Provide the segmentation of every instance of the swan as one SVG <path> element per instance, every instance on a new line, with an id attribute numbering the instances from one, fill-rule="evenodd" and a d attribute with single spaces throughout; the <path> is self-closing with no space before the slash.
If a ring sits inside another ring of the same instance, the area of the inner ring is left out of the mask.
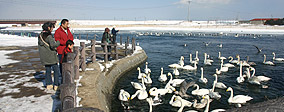
<path id="1" fill-rule="evenodd" d="M 175 67 L 174 66 L 173 73 L 175 75 L 179 75 L 179 72 L 177 68 Z"/>
<path id="2" fill-rule="evenodd" d="M 209 94 L 209 90 L 207 89 L 199 89 L 199 86 L 196 84 L 194 84 L 194 87 L 197 87 L 195 91 L 194 89 L 191 93 L 193 95 L 203 96 Z"/>
<path id="3" fill-rule="evenodd" d="M 218 47 L 222 48 L 223 46 L 224 45 L 221 44 L 217 45 Z"/>
<path id="4" fill-rule="evenodd" d="M 264 53 L 264 57 L 263 64 L 268 65 L 276 65 L 274 63 L 270 61 L 266 61 L 266 55 Z"/>
<path id="5" fill-rule="evenodd" d="M 146 62 L 144 71 L 146 75 L 147 74 L 151 72 L 151 71 L 148 67 L 148 62 Z"/>
<path id="6" fill-rule="evenodd" d="M 143 77 L 145 78 L 143 78 L 145 83 L 148 84 L 152 84 L 152 80 L 150 76 L 150 71 L 148 74 Z"/>
<path id="7" fill-rule="evenodd" d="M 185 81 L 181 83 L 183 84 L 180 85 L 180 90 L 179 91 L 175 91 L 175 94 L 180 96 L 183 97 L 188 97 L 186 98 L 190 97 L 192 96 L 190 96 L 186 93 L 189 87 L 193 86 L 195 83 L 196 82 L 192 81 L 188 83 Z"/>
<path id="8" fill-rule="evenodd" d="M 208 81 L 207 79 L 203 77 L 203 67 L 201 67 L 201 77 L 199 78 L 199 82 L 202 83 L 206 84 Z"/>
<path id="9" fill-rule="evenodd" d="M 192 64 L 197 63 L 198 65 L 198 61 L 195 60 L 194 62 L 192 59 L 192 54 L 188 55 L 190 56 L 190 63 Z"/>
<path id="10" fill-rule="evenodd" d="M 207 100 L 201 99 L 200 103 L 199 104 L 195 98 L 192 106 L 193 107 L 198 109 L 203 108 L 206 106 L 207 102 Z"/>
<path id="11" fill-rule="evenodd" d="M 163 68 L 161 68 L 161 73 L 158 79 L 160 82 L 164 82 L 168 79 L 167 78 L 166 74 L 163 74 Z"/>
<path id="12" fill-rule="evenodd" d="M 199 61 L 198 55 L 198 51 L 196 51 L 196 55 L 195 59 L 194 57 L 195 61 Z"/>
<path id="13" fill-rule="evenodd" d="M 137 95 L 139 100 L 143 100 L 147 98 L 148 96 L 148 94 L 146 90 L 144 89 L 140 89 L 142 90 L 138 90 L 135 92 L 136 93 L 131 96 L 131 100 L 135 98 Z"/>
<path id="14" fill-rule="evenodd" d="M 180 102 L 181 105 L 178 111 L 178 112 L 182 112 L 182 111 L 185 106 L 190 107 L 191 107 L 192 103 L 193 102 L 190 102 L 181 98 L 180 96 L 176 96 L 175 99 L 175 100 Z"/>
<path id="15" fill-rule="evenodd" d="M 208 95 L 204 96 L 202 96 L 204 97 L 202 98 L 207 100 L 207 104 L 205 109 L 204 112 L 209 112 L 210 99 Z M 227 110 L 224 109 L 215 109 L 210 112 L 223 112 Z"/>
<path id="16" fill-rule="evenodd" d="M 284 58 L 276 58 L 275 55 L 276 55 L 275 52 L 272 52 L 273 56 L 273 60 L 276 61 L 284 61 Z"/>
<path id="17" fill-rule="evenodd" d="M 230 63 L 225 63 L 227 64 L 223 64 L 223 67 L 228 67 L 228 68 L 232 67 L 236 67 L 234 65 Z M 223 62 L 223 58 L 221 61 Z"/>
<path id="18" fill-rule="evenodd" d="M 118 99 L 122 101 L 128 101 L 130 97 L 130 94 L 126 91 L 122 89 L 121 89 L 119 94 Z"/>
<path id="19" fill-rule="evenodd" d="M 271 78 L 264 76 L 255 76 L 255 68 L 251 67 L 250 66 L 250 70 L 253 71 L 253 75 L 252 73 L 251 77 L 255 77 L 261 81 L 261 82 L 266 81 L 272 80 L 271 79 Z"/>
<path id="20" fill-rule="evenodd" d="M 218 52 L 218 59 L 223 60 L 227 59 L 225 58 L 227 57 L 221 57 L 221 52 Z"/>
<path id="21" fill-rule="evenodd" d="M 250 74 L 250 68 L 247 68 L 247 74 L 248 82 L 251 84 L 261 85 L 260 80 L 259 79 L 255 77 L 251 77 Z"/>
<path id="22" fill-rule="evenodd" d="M 182 68 L 184 65 L 184 57 L 182 56 L 181 55 L 180 60 L 178 64 L 174 63 L 175 64 L 167 65 L 171 68 L 175 68 L 174 67 L 178 68 Z"/>
<path id="23" fill-rule="evenodd" d="M 217 82 L 215 80 L 213 83 L 213 87 L 212 88 L 209 92 L 209 96 L 214 99 L 218 99 L 217 100 L 221 98 L 221 96 L 218 92 L 214 92 L 215 86 Z"/>
<path id="24" fill-rule="evenodd" d="M 197 63 L 194 63 L 194 64 L 193 68 L 191 65 L 187 65 L 182 68 L 182 69 L 187 70 L 197 70 Z"/>
<path id="25" fill-rule="evenodd" d="M 228 67 L 224 67 L 223 64 L 223 60 L 221 60 L 221 63 L 220 70 L 216 69 L 216 74 L 221 74 L 223 72 L 227 72 L 228 71 Z"/>
<path id="26" fill-rule="evenodd" d="M 142 78 L 142 83 L 136 82 L 131 82 L 132 86 L 136 89 L 138 90 L 142 89 L 146 89 L 145 85 L 144 84 L 144 78 Z"/>
<path id="27" fill-rule="evenodd" d="M 247 95 L 246 96 L 244 95 L 239 95 L 233 96 L 233 90 L 230 86 L 226 91 L 231 91 L 231 94 L 228 100 L 228 104 L 229 103 L 237 104 L 238 107 L 241 107 L 241 104 L 243 104 L 247 102 L 248 101 L 252 100 L 253 98 Z"/>
<path id="28" fill-rule="evenodd" d="M 169 100 L 169 104 L 173 106 L 174 107 L 182 107 L 182 103 L 184 106 L 191 107 L 192 106 L 192 102 L 186 100 L 181 98 L 180 96 L 173 95 L 170 101 Z"/>
<path id="29" fill-rule="evenodd" d="M 142 79 L 143 76 L 147 74 L 143 73 L 141 73 L 140 67 L 137 67 L 138 73 L 139 71 L 138 78 L 138 79 Z"/>
<path id="30" fill-rule="evenodd" d="M 238 62 L 238 60 L 233 60 L 233 58 L 234 57 L 230 56 L 227 58 L 230 59 L 229 62 L 235 64 L 239 63 Z"/>
<path id="31" fill-rule="evenodd" d="M 173 85 L 175 88 L 178 84 L 179 85 L 186 79 L 172 79 L 172 75 L 169 71 L 168 76 L 170 76 L 170 80 L 169 83 Z"/>
<path id="32" fill-rule="evenodd" d="M 244 82 L 245 79 L 244 78 L 242 75 L 242 61 L 240 64 L 240 71 L 239 78 L 238 76 L 236 80 L 239 84 L 240 83 Z"/>
<path id="33" fill-rule="evenodd" d="M 169 90 L 165 88 L 166 89 L 158 89 L 155 87 L 154 87 L 150 89 L 149 92 L 149 93 L 151 96 L 164 95 L 169 92 Z"/>
<path id="34" fill-rule="evenodd" d="M 212 59 L 211 60 L 209 54 L 206 53 L 207 57 L 206 61 L 211 62 L 211 63 L 214 62 Z"/>
<path id="35" fill-rule="evenodd" d="M 221 70 L 220 72 L 216 67 L 216 74 L 219 74 L 217 75 L 221 74 Z"/>
<path id="36" fill-rule="evenodd" d="M 237 65 L 241 65 L 239 64 L 242 62 L 242 66 L 250 67 L 248 66 L 251 66 L 247 63 L 245 62 L 247 61 L 241 61 L 240 60 L 240 55 L 237 55 L 238 61 Z"/>
<path id="37" fill-rule="evenodd" d="M 204 53 L 204 65 L 212 65 L 210 61 L 207 60 L 207 53 Z"/>
<path id="38" fill-rule="evenodd" d="M 147 103 L 148 101 L 149 107 L 149 112 L 152 112 L 153 99 L 150 97 L 151 98 L 146 98 Z"/>
<path id="39" fill-rule="evenodd" d="M 214 73 L 215 79 L 215 80 L 217 83 L 215 85 L 216 88 L 225 89 L 227 88 L 227 86 L 221 82 L 218 82 L 217 77 L 216 73 L 215 75 Z M 214 83 L 213 82 L 213 84 L 214 84 Z"/>

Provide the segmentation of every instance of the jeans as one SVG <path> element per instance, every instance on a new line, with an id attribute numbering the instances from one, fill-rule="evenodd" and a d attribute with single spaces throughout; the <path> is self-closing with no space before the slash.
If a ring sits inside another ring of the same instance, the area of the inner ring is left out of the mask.
<path id="1" fill-rule="evenodd" d="M 62 78 L 63 80 L 62 73 L 62 63 L 60 63 L 59 63 L 59 69 L 60 71 L 59 79 L 59 83 L 62 84 Z M 58 57 L 59 61 L 60 62 L 61 62 L 62 58 L 62 54 L 58 54 Z"/>
<path id="2" fill-rule="evenodd" d="M 59 86 L 60 85 L 59 80 L 59 76 L 62 74 L 60 72 L 57 64 L 52 64 L 54 65 L 45 65 L 46 72 L 45 77 L 46 85 L 52 85 L 53 84 L 55 86 Z M 51 69 L 53 69 L 54 73 L 54 84 L 51 77 Z"/>

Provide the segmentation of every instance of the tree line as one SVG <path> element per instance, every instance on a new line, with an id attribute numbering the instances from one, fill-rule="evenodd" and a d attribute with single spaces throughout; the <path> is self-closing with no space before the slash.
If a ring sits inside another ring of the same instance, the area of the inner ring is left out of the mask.
<path id="1" fill-rule="evenodd" d="M 280 19 L 276 19 L 278 20 L 271 19 L 266 21 L 265 24 L 266 25 L 284 25 L 284 18 Z"/>

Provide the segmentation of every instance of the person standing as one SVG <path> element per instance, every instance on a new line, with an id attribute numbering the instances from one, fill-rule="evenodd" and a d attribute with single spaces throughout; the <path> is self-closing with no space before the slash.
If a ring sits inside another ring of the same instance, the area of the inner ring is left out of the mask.
<path id="1" fill-rule="evenodd" d="M 111 33 L 112 33 L 112 44 L 115 44 L 116 42 L 117 31 L 118 33 L 119 31 L 120 30 L 115 30 L 116 25 L 115 27 L 114 25 Z"/>
<path id="2" fill-rule="evenodd" d="M 102 43 L 111 44 L 112 42 L 109 28 L 105 28 L 105 30 L 103 34 L 103 36 L 101 42 Z M 107 51 L 104 52 L 111 52 L 111 46 L 107 46 Z M 108 60 L 110 60 L 110 55 L 108 55 Z M 104 49 L 104 45 L 102 45 L 103 50 Z"/>
<path id="3" fill-rule="evenodd" d="M 72 33 L 70 31 L 68 25 L 69 27 L 69 21 L 67 19 L 63 19 L 61 22 L 61 23 L 60 27 L 56 30 L 54 36 L 56 41 L 60 41 L 60 45 L 57 48 L 58 57 L 59 61 L 61 62 L 62 57 L 64 48 L 66 47 L 66 43 L 68 40 L 72 40 L 73 41 L 74 39 Z M 61 74 L 62 74 L 62 63 L 59 64 L 59 65 L 59 66 Z M 62 76 L 60 76 L 61 78 L 61 83 L 62 81 Z"/>
<path id="4" fill-rule="evenodd" d="M 54 24 L 50 22 L 47 22 L 43 24 L 42 29 L 43 29 L 38 38 L 38 46 L 40 59 L 41 63 L 45 66 L 46 72 L 45 77 L 46 87 L 49 91 L 50 90 L 53 88 L 54 90 L 58 90 L 57 89 L 60 84 L 59 81 L 59 77 L 61 74 L 59 70 L 58 63 L 59 61 L 57 56 L 56 49 L 60 44 L 60 42 L 55 40 L 51 33 L 53 31 L 54 25 Z M 54 71 L 54 83 L 52 82 L 51 73 L 51 69 L 55 70 Z"/>

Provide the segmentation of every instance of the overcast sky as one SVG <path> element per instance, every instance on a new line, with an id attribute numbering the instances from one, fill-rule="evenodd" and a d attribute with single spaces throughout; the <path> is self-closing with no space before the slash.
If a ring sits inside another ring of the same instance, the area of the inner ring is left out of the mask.
<path id="1" fill-rule="evenodd" d="M 255 18 L 269 18 L 274 17 L 283 18 L 284 10 L 284 0 L 191 0 L 189 6 L 187 0 L 0 0 L 0 19 L 60 19 L 64 18 L 73 19 L 79 19 L 114 20 L 187 20 L 188 14 L 188 5 L 190 8 L 190 20 L 231 20 L 236 19 L 243 20 L 247 20 Z"/>

